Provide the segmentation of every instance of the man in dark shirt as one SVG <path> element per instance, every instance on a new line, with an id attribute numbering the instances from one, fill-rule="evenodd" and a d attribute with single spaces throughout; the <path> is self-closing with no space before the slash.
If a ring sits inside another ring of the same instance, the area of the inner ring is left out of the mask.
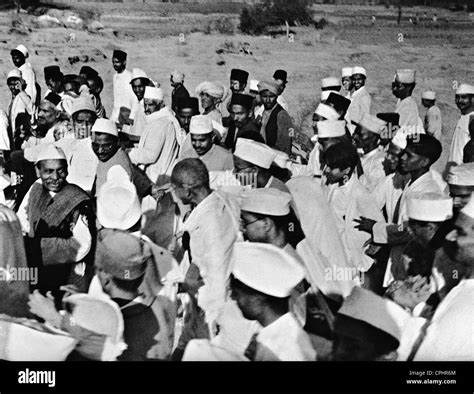
<path id="1" fill-rule="evenodd" d="M 224 144 L 227 149 L 235 150 L 236 142 L 238 138 L 245 138 L 264 143 L 263 137 L 259 134 L 259 129 L 251 119 L 251 114 L 254 98 L 249 95 L 237 93 L 233 93 L 229 108 L 231 121 L 229 127 L 227 136 Z"/>

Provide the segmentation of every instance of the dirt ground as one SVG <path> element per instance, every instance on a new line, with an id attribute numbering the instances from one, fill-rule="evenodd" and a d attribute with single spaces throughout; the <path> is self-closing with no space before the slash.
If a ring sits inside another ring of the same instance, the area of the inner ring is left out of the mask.
<path id="1" fill-rule="evenodd" d="M 343 66 L 362 65 L 368 70 L 367 87 L 372 96 L 372 113 L 395 110 L 396 100 L 390 89 L 394 71 L 399 68 L 413 68 L 417 70 L 417 85 L 414 94 L 423 115 L 420 93 L 427 88 L 436 90 L 443 117 L 444 145 L 446 154 L 459 113 L 454 103 L 453 85 L 464 82 L 473 83 L 474 33 L 472 16 L 465 13 L 453 13 L 446 10 L 423 8 L 404 9 L 402 26 L 396 24 L 397 10 L 383 7 L 315 6 L 317 19 L 324 17 L 331 24 L 321 31 L 310 27 L 295 27 L 293 40 L 282 35 L 275 38 L 246 36 L 239 33 L 226 35 L 211 31 L 209 24 L 226 17 L 237 26 L 238 14 L 197 13 L 196 6 L 189 14 L 180 4 L 179 13 L 168 4 L 166 9 L 159 5 L 142 4 L 130 5 L 118 3 L 81 3 L 81 7 L 91 7 L 101 15 L 99 20 L 106 28 L 104 35 L 61 27 L 34 29 L 28 35 L 10 34 L 12 11 L 0 11 L 0 73 L 4 82 L 1 87 L 0 108 L 7 111 L 9 101 L 9 94 L 5 76 L 13 67 L 9 53 L 10 49 L 21 43 L 27 46 L 31 54 L 29 60 L 35 69 L 38 81 L 45 91 L 43 67 L 52 64 L 59 64 L 64 73 L 77 73 L 84 63 L 99 71 L 104 80 L 103 102 L 110 114 L 112 106 L 112 75 L 111 56 L 113 49 L 120 48 L 129 53 L 128 68 L 138 67 L 144 69 L 152 79 L 160 83 L 169 99 L 170 92 L 169 75 L 174 68 L 185 73 L 185 85 L 191 93 L 202 80 L 219 80 L 227 85 L 231 68 L 242 68 L 248 70 L 252 79 L 270 79 L 275 69 L 287 69 L 289 81 L 285 96 L 296 125 L 304 132 L 311 133 L 308 120 L 320 98 L 320 79 L 329 75 L 339 76 Z M 94 61 L 69 64 L 68 57 L 84 55 L 92 57 Z M 237 52 L 243 43 L 249 43 L 253 55 L 245 55 Z M 411 16 L 415 22 L 417 13 L 421 20 L 415 25 L 407 21 Z M 215 53 L 221 48 L 230 49 L 230 53 Z M 444 154 L 437 167 L 441 169 L 446 159 Z M 439 21 L 434 24 L 431 18 L 436 13 Z M 376 16 L 375 26 L 371 21 L 372 14 Z M 74 41 L 69 40 L 72 32 L 76 36 Z"/>

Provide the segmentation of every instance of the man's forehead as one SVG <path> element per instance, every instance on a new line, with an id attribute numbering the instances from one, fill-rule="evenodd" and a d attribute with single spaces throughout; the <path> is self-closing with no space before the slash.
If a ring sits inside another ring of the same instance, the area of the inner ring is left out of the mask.
<path id="1" fill-rule="evenodd" d="M 67 167 L 67 163 L 65 160 L 57 159 L 50 159 L 46 160 L 43 160 L 40 162 L 43 169 L 54 169 L 63 168 Z"/>

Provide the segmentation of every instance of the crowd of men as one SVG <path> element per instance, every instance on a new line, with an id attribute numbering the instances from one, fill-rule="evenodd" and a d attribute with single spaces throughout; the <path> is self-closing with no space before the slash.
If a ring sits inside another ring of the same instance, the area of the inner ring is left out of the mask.
<path id="1" fill-rule="evenodd" d="M 103 80 L 95 69 L 84 65 L 77 74 L 64 75 L 58 65 L 44 67 L 46 89 L 43 93 L 26 47 L 21 44 L 10 52 L 14 66 L 5 79 L 12 96 L 8 110 L 0 113 L 0 360 L 139 360 L 228 361 L 474 360 L 474 270 L 474 145 L 474 85 L 460 83 L 453 97 L 461 114 L 453 134 L 446 170 L 441 174 L 432 167 L 441 158 L 443 133 L 452 133 L 443 123 L 435 92 L 428 90 L 422 93 L 423 116 L 412 94 L 417 83 L 414 69 L 396 69 L 391 91 L 398 100 L 392 112 L 373 114 L 371 95 L 365 85 L 371 78 L 364 67 L 354 65 L 321 80 L 321 98 L 312 118 L 313 137 L 295 128 L 287 107 L 295 105 L 283 96 L 288 80 L 287 71 L 279 70 L 259 81 L 250 78 L 246 70 L 232 69 L 229 88 L 220 82 L 204 81 L 190 95 L 180 71 L 170 73 L 171 97 L 141 68 L 127 69 L 127 52 L 113 51 L 113 111 L 108 115 L 102 101 Z"/>

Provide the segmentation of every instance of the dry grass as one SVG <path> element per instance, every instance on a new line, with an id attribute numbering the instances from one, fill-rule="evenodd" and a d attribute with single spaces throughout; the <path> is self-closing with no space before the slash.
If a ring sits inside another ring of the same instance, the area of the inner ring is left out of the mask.
<path id="1" fill-rule="evenodd" d="M 395 110 L 396 100 L 391 93 L 390 86 L 395 68 L 416 68 L 418 84 L 413 94 L 423 115 L 420 98 L 422 90 L 430 88 L 438 93 L 438 104 L 442 111 L 445 136 L 444 147 L 448 147 L 459 113 L 454 103 L 452 80 L 472 82 L 472 69 L 474 28 L 463 24 L 454 24 L 435 26 L 413 26 L 405 23 L 401 26 L 390 20 L 371 26 L 369 17 L 376 12 L 379 18 L 394 12 L 381 7 L 355 9 L 350 7 L 319 6 L 316 18 L 325 17 L 331 26 L 322 30 L 301 27 L 295 28 L 295 41 L 290 43 L 286 37 L 251 37 L 237 33 L 231 37 L 217 33 L 208 27 L 212 20 L 228 17 L 235 22 L 237 15 L 212 13 L 204 14 L 170 12 L 166 15 L 166 7 L 178 5 L 162 3 L 163 7 L 150 8 L 148 4 L 137 4 L 133 8 L 102 4 L 100 6 L 101 21 L 105 26 L 120 31 L 120 39 L 89 34 L 83 31 L 76 31 L 76 43 L 66 43 L 71 30 L 56 28 L 36 30 L 27 37 L 8 35 L 5 28 L 0 25 L 0 60 L 0 72 L 4 77 L 12 67 L 9 54 L 11 47 L 21 43 L 30 48 L 31 62 L 36 69 L 39 82 L 45 91 L 42 68 L 57 61 L 65 73 L 77 72 L 83 64 L 70 66 L 66 59 L 70 56 L 90 54 L 99 49 L 109 58 L 88 64 L 100 72 L 104 79 L 103 101 L 109 113 L 112 107 L 112 69 L 109 57 L 113 49 L 118 47 L 129 52 L 128 68 L 140 67 L 161 84 L 166 94 L 170 95 L 169 74 L 176 67 L 184 72 L 186 86 L 192 94 L 197 84 L 204 80 L 219 80 L 227 85 L 231 68 L 242 68 L 248 70 L 252 79 L 269 79 L 275 70 L 281 68 L 288 71 L 289 82 L 285 95 L 297 128 L 311 135 L 309 119 L 319 99 L 321 78 L 331 75 L 339 76 L 342 66 L 364 65 L 368 71 L 367 87 L 372 96 L 372 113 Z M 216 50 L 226 45 L 230 48 L 241 42 L 249 42 L 253 56 L 231 51 L 216 55 Z M 7 110 L 9 98 L 8 88 L 4 82 L 0 99 L 0 108 Z M 185 46 L 179 43 L 179 33 L 185 33 Z M 398 33 L 404 33 L 404 43 L 397 42 Z M 442 12 L 437 10 L 440 18 L 444 17 Z"/>

